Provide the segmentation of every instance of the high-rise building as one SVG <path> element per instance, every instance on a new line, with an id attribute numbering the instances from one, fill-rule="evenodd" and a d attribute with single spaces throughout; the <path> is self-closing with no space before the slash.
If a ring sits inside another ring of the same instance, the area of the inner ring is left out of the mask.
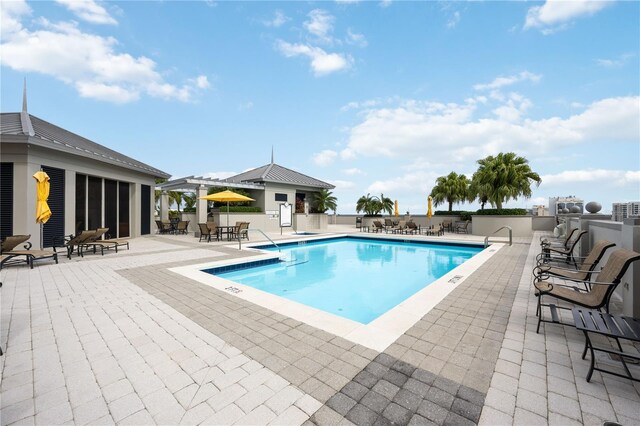
<path id="1" fill-rule="evenodd" d="M 612 208 L 612 220 L 621 222 L 626 218 L 634 216 L 640 216 L 640 201 L 634 201 L 636 202 L 617 203 L 613 203 Z"/>
<path id="2" fill-rule="evenodd" d="M 566 197 L 549 197 L 549 215 L 554 216 L 559 214 L 574 213 L 584 213 L 584 200 L 581 199 L 574 196 L 570 196 Z"/>

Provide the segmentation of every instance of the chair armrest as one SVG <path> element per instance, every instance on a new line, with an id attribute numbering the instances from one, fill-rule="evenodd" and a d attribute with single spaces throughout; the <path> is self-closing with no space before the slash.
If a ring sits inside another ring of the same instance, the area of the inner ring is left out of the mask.
<path id="1" fill-rule="evenodd" d="M 573 282 L 581 284 L 596 285 L 610 286 L 614 286 L 618 285 L 618 283 L 606 282 L 590 281 L 592 280 L 587 281 L 583 280 L 576 280 L 576 279 L 561 277 L 563 278 L 557 277 L 552 277 L 553 280 L 559 280 Z M 555 284 L 552 282 L 550 282 L 550 284 Z M 561 284 L 556 284 L 561 286 L 563 285 Z"/>
<path id="2" fill-rule="evenodd" d="M 31 242 L 27 242 L 27 243 L 23 245 L 24 249 L 26 250 L 30 250 L 32 246 L 32 243 Z"/>

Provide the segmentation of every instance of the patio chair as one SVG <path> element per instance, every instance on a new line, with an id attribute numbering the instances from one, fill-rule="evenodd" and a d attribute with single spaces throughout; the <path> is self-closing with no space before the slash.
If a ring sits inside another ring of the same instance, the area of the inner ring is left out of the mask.
<path id="1" fill-rule="evenodd" d="M 542 322 L 562 323 L 558 314 L 557 309 L 571 309 L 565 307 L 561 307 L 551 303 L 546 304 L 541 302 L 543 297 L 551 297 L 583 307 L 600 310 L 603 306 L 608 314 L 609 305 L 612 294 L 631 264 L 640 259 L 640 253 L 624 249 L 618 249 L 611 254 L 603 267 L 597 274 L 597 281 L 590 280 L 586 281 L 567 278 L 562 279 L 563 283 L 554 278 L 534 280 L 535 294 L 538 299 L 536 312 L 538 319 L 537 333 Z M 549 307 L 551 315 L 551 320 L 543 319 L 542 307 Z M 588 290 L 584 290 L 577 286 L 586 282 Z"/>
<path id="2" fill-rule="evenodd" d="M 173 227 L 170 221 L 156 220 L 157 230 L 158 228 L 158 233 L 163 234 L 167 234 L 172 232 L 173 231 Z"/>
<path id="3" fill-rule="evenodd" d="M 188 225 L 190 221 L 182 221 L 182 220 L 177 223 L 176 230 L 175 229 L 176 234 L 188 234 Z"/>
<path id="4" fill-rule="evenodd" d="M 563 247 L 566 249 L 568 248 L 572 239 L 574 235 L 578 230 L 578 228 L 572 228 L 565 236 L 557 238 L 553 238 L 543 237 L 540 238 L 540 242 L 541 246 Z"/>
<path id="5" fill-rule="evenodd" d="M 542 253 L 538 255 L 540 259 L 534 268 L 533 273 L 534 277 L 539 280 L 544 280 L 551 277 L 568 278 L 575 280 L 579 280 L 586 281 L 590 280 L 593 273 L 597 273 L 596 267 L 608 249 L 615 246 L 615 244 L 606 240 L 601 240 L 596 242 L 588 255 L 581 260 L 580 266 L 575 269 L 566 268 L 566 258 L 562 257 L 555 257 L 551 259 L 545 259 Z"/>
<path id="6" fill-rule="evenodd" d="M 250 222 L 240 222 L 240 223 L 236 229 L 235 232 L 234 238 L 239 238 L 237 239 L 245 238 L 249 241 L 248 232 Z"/>
<path id="7" fill-rule="evenodd" d="M 85 230 L 75 236 L 72 235 L 60 237 L 54 239 L 54 248 L 60 247 L 61 248 L 66 248 L 67 252 L 67 257 L 71 260 L 71 254 L 77 249 L 77 256 L 83 256 L 81 244 L 85 243 L 88 239 L 92 237 L 96 234 L 97 230 Z"/>
<path id="8" fill-rule="evenodd" d="M 438 235 L 436 236 L 444 235 L 444 228 L 443 224 L 438 224 L 440 225 L 432 225 L 432 227 L 428 228 L 427 227 L 426 234 L 429 235 Z"/>
<path id="9" fill-rule="evenodd" d="M 556 248 L 549 246 L 542 246 L 542 252 L 538 255 L 543 263 L 545 258 L 549 258 L 552 256 L 565 257 L 565 262 L 568 264 L 572 262 L 577 269 L 577 263 L 576 259 L 573 254 L 573 252 L 578 243 L 586 234 L 587 236 L 587 231 L 581 231 L 570 243 L 569 248 Z"/>
<path id="10" fill-rule="evenodd" d="M 469 232 L 469 227 L 471 223 L 472 222 L 468 220 L 463 223 L 457 224 L 455 228 L 455 232 L 458 233 L 463 233 L 468 234 Z"/>
<path id="11" fill-rule="evenodd" d="M 443 231 L 444 233 L 444 230 L 447 230 L 451 232 L 453 229 L 453 224 L 452 219 L 445 219 L 442 221 L 442 225 Z"/>
<path id="12" fill-rule="evenodd" d="M 203 238 L 204 239 L 208 242 L 212 241 L 211 240 L 212 232 L 216 232 L 208 226 L 208 223 L 200 223 L 198 224 L 200 232 L 199 242 L 202 242 Z"/>

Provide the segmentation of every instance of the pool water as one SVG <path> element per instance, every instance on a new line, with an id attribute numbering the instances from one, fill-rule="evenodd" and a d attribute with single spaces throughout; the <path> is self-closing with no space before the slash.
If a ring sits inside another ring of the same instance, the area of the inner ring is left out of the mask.
<path id="1" fill-rule="evenodd" d="M 282 256 L 287 261 L 228 271 L 212 270 L 206 271 L 223 278 L 279 296 L 343 317 L 365 324 L 369 323 L 481 251 L 481 247 L 473 246 L 431 244 L 348 237 L 335 239 L 307 242 L 300 244 L 281 246 Z M 274 247 L 267 247 L 266 250 L 279 250 Z"/>

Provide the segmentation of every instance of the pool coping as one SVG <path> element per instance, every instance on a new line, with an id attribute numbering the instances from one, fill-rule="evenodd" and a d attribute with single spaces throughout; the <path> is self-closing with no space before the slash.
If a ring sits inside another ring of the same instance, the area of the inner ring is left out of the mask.
<path id="1" fill-rule="evenodd" d="M 495 243 L 477 254 L 369 323 L 364 324 L 351 320 L 287 299 L 204 272 L 203 270 L 279 258 L 279 254 L 275 252 L 267 252 L 253 247 L 264 246 L 264 242 L 248 244 L 241 250 L 256 253 L 248 258 L 238 258 L 170 268 L 171 271 L 244 300 L 305 323 L 371 349 L 382 352 L 432 309 L 504 245 L 500 243 Z M 296 238 L 282 240 L 283 243 L 293 243 L 301 241 L 315 241 L 349 236 L 367 238 L 356 234 L 325 234 L 314 237 Z M 402 236 L 401 241 L 432 242 L 424 239 L 414 240 L 408 236 Z M 438 243 L 460 244 L 458 242 L 439 239 Z M 399 240 L 399 238 L 386 237 L 381 239 Z"/>

